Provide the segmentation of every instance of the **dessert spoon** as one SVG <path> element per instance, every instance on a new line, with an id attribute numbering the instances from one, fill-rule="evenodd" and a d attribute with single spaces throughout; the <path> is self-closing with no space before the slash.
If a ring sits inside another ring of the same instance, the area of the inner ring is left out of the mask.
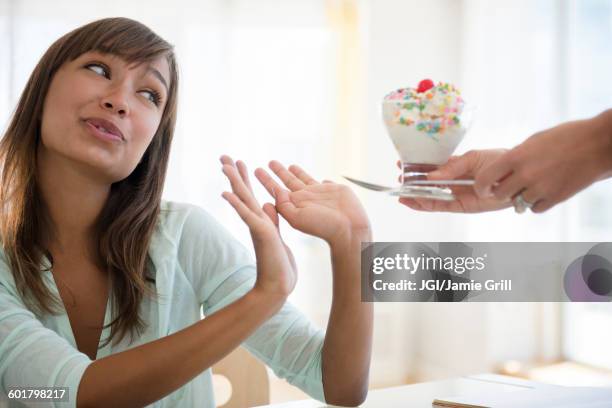
<path id="1" fill-rule="evenodd" d="M 413 180 L 405 183 L 404 186 L 414 186 L 421 185 L 425 186 L 436 185 L 461 185 L 468 186 L 474 184 L 474 180 Z M 347 180 L 355 184 L 370 190 L 379 191 L 392 191 L 397 190 L 401 188 L 401 186 L 395 187 L 390 187 L 358 180 L 347 176 L 342 176 Z"/>

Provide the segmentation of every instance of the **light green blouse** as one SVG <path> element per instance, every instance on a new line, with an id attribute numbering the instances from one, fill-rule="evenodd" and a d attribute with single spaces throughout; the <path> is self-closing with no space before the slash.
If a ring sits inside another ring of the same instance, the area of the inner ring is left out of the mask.
<path id="1" fill-rule="evenodd" d="M 141 316 L 148 324 L 146 331 L 130 345 L 129 335 L 116 345 L 110 344 L 98 350 L 97 358 L 102 358 L 174 333 L 200 320 L 200 306 L 205 316 L 209 315 L 238 299 L 253 287 L 256 277 L 255 265 L 246 248 L 236 241 L 226 229 L 201 208 L 188 204 L 162 201 L 160 217 L 149 248 L 156 288 L 160 298 L 159 302 L 145 298 L 141 306 Z M 78 384 L 85 370 L 92 360 L 77 349 L 67 313 L 38 320 L 24 305 L 15 287 L 15 283 L 4 256 L 0 253 L 0 390 L 5 396 L 9 387 L 42 386 L 61 386 L 69 388 L 69 402 L 50 404 L 32 403 L 35 407 L 50 406 L 75 407 Z M 320 401 L 324 401 L 321 366 L 324 331 L 316 327 L 298 310 L 287 302 L 280 311 L 255 331 L 242 345 L 272 369 L 276 374 Z M 188 383 L 149 407 L 215 407 L 211 371 L 207 369 Z M 52 273 L 47 270 L 44 274 L 45 282 L 54 294 L 59 297 Z M 105 325 L 112 321 L 112 302 L 109 298 L 105 316 Z M 102 333 L 100 345 L 111 332 L 107 327 Z M 48 270 L 49 262 L 45 257 L 43 267 Z"/>

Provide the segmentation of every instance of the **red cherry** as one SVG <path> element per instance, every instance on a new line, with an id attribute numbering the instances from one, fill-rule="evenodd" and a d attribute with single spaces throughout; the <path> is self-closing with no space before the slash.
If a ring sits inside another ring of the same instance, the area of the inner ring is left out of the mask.
<path id="1" fill-rule="evenodd" d="M 426 91 L 434 87 L 434 84 L 432 80 L 430 79 L 425 79 L 421 81 L 420 81 L 418 85 L 417 92 L 421 93 Z"/>

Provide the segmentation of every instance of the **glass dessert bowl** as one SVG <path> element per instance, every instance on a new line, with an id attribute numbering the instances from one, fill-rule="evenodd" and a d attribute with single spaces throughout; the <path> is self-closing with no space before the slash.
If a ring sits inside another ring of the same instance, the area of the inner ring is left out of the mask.
<path id="1" fill-rule="evenodd" d="M 454 197 L 450 188 L 442 182 L 432 185 L 427 185 L 427 174 L 446 163 L 464 137 L 472 120 L 473 109 L 465 103 L 458 89 L 448 83 L 440 82 L 436 85 L 429 79 L 420 82 L 418 88 L 401 88 L 386 95 L 382 103 L 382 116 L 390 137 L 400 157 L 402 170 L 401 187 L 391 192 L 391 194 L 406 197 L 416 197 L 445 200 L 453 200 Z"/>

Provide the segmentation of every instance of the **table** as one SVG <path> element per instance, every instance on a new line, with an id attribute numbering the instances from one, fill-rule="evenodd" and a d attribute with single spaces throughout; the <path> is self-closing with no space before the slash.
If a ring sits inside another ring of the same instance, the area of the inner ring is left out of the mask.
<path id="1" fill-rule="evenodd" d="M 438 381 L 428 382 L 381 389 L 369 390 L 367 400 L 360 406 L 366 408 L 431 408 L 433 399 L 437 398 L 499 392 L 516 390 L 518 388 L 535 388 L 554 387 L 556 386 L 506 376 L 491 374 L 481 374 Z M 268 405 L 264 407 L 283 408 L 320 408 L 333 406 L 313 400 L 302 400 L 277 404 Z"/>

